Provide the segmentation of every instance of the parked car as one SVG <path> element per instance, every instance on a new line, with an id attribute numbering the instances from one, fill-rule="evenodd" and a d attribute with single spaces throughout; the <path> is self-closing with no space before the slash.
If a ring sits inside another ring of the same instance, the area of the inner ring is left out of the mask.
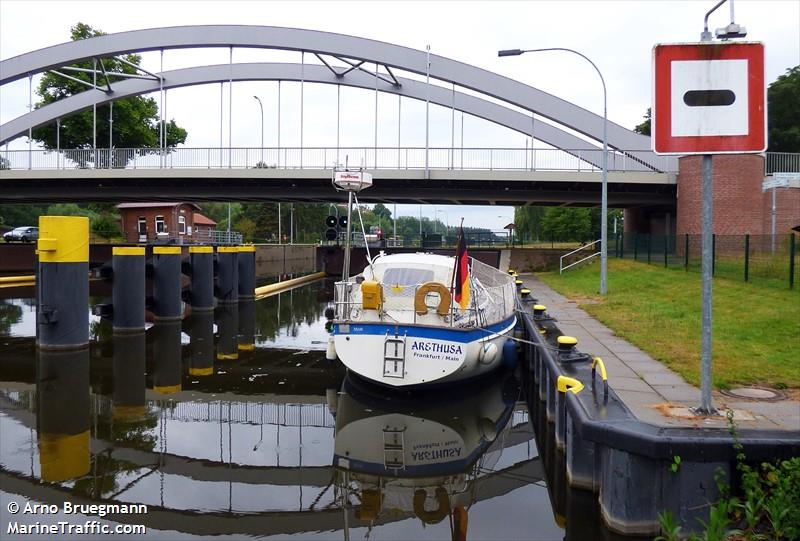
<path id="1" fill-rule="evenodd" d="M 39 233 L 38 227 L 28 226 L 21 227 L 18 227 L 4 234 L 3 237 L 6 242 L 32 242 L 38 239 Z"/>

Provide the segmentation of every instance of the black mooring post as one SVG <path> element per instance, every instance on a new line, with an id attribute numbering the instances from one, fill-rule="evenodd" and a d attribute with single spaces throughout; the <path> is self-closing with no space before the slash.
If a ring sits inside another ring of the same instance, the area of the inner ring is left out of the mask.
<path id="1" fill-rule="evenodd" d="M 153 310 L 156 321 L 173 321 L 182 319 L 183 305 L 181 295 L 181 248 L 177 246 L 158 246 L 153 248 Z"/>
<path id="2" fill-rule="evenodd" d="M 189 248 L 191 273 L 190 292 L 190 303 L 193 313 L 201 311 L 212 312 L 215 306 L 214 293 L 214 250 L 212 246 L 193 246 Z"/>
<path id="3" fill-rule="evenodd" d="M 145 327 L 145 247 L 113 247 L 112 252 L 112 262 L 113 276 L 112 297 L 113 309 L 112 320 L 114 333 L 144 333 Z"/>
<path id="4" fill-rule="evenodd" d="M 238 247 L 237 263 L 238 269 L 238 298 L 241 300 L 251 300 L 255 298 L 255 246 L 251 244 Z"/>

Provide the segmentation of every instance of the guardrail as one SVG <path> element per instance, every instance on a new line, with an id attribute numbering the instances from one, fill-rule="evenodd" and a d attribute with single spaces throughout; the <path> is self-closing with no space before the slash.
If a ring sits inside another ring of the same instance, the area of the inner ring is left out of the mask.
<path id="1" fill-rule="evenodd" d="M 485 148 L 430 148 L 426 151 L 424 147 L 391 148 L 387 147 L 307 147 L 255 148 L 251 147 L 231 148 L 193 148 L 179 147 L 162 151 L 157 148 L 66 149 L 54 150 L 8 150 L 0 152 L 0 169 L 30 170 L 106 169 L 331 169 L 335 164 L 342 163 L 376 169 L 418 170 L 427 168 L 438 170 L 487 170 L 600 172 L 602 150 L 575 149 Z M 609 149 L 608 155 L 608 171 L 643 171 L 643 166 L 623 151 Z M 671 157 L 663 156 L 658 170 L 665 171 L 671 169 Z"/>
<path id="2" fill-rule="evenodd" d="M 601 242 L 601 240 L 596 240 L 591 243 L 584 245 L 575 250 L 571 251 L 566 254 L 562 255 L 559 260 L 559 273 L 561 274 L 565 270 L 597 256 L 598 256 L 602 253 L 599 251 L 593 253 L 586 257 L 579 259 L 579 260 L 565 266 L 564 265 L 564 260 L 568 257 L 572 255 L 582 251 L 588 249 Z"/>

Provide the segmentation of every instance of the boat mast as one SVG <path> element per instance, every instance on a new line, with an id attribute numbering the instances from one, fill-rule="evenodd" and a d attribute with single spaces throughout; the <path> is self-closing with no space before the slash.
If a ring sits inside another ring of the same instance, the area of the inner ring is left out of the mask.
<path id="1" fill-rule="evenodd" d="M 351 220 L 353 192 L 348 190 L 347 226 L 347 235 L 344 255 L 344 259 L 342 275 L 342 281 L 346 282 L 349 280 L 351 247 L 351 227 L 352 229 Z"/>
<path id="2" fill-rule="evenodd" d="M 339 191 L 348 191 L 347 224 L 347 236 L 343 261 L 342 281 L 345 282 L 349 281 L 350 273 L 351 247 L 351 237 L 352 227 L 351 223 L 352 213 L 352 205 L 354 193 L 359 191 L 372 185 L 372 175 L 364 172 L 362 167 L 352 171 L 347 167 L 347 157 L 345 167 L 338 166 L 334 167 L 333 186 Z"/>

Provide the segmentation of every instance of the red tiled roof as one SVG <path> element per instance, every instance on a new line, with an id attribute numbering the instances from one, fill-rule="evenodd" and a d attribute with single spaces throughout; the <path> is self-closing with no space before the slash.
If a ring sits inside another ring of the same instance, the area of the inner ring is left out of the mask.
<path id="1" fill-rule="evenodd" d="M 199 206 L 193 203 L 177 202 L 151 202 L 149 203 L 122 203 L 117 205 L 117 208 L 121 209 L 138 208 L 153 208 L 174 207 L 183 204 L 187 204 L 199 210 Z"/>
<path id="2" fill-rule="evenodd" d="M 195 226 L 202 225 L 216 225 L 218 223 L 200 213 L 195 212 L 193 215 L 193 222 Z"/>

